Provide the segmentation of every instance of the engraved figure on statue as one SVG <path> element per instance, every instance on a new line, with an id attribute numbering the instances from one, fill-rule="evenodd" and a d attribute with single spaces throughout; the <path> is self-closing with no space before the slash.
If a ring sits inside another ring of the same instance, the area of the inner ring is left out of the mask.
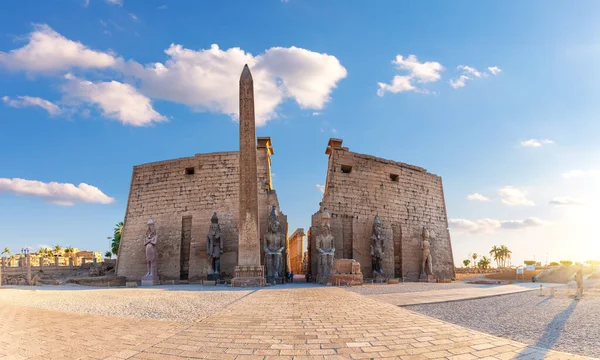
<path id="1" fill-rule="evenodd" d="M 372 269 L 374 274 L 379 274 L 383 275 L 383 267 L 384 245 L 384 241 L 383 226 L 378 217 L 379 216 L 375 216 L 371 238 L 371 247 Z"/>
<path id="2" fill-rule="evenodd" d="M 433 275 L 432 264 L 431 248 L 430 237 L 429 231 L 423 227 L 423 238 L 421 242 L 422 260 L 422 269 L 421 276 Z"/>
<path id="3" fill-rule="evenodd" d="M 211 264 L 213 272 L 213 274 L 220 274 L 220 257 L 223 252 L 223 239 L 218 219 L 216 212 L 214 212 L 212 217 L 210 226 L 209 231 L 207 235 L 207 253 L 211 260 Z"/>
<path id="4" fill-rule="evenodd" d="M 316 239 L 317 245 L 317 249 L 319 253 L 319 268 L 321 277 L 326 277 L 331 273 L 333 266 L 335 250 L 334 245 L 334 239 L 331 234 L 330 219 L 331 217 L 326 207 L 322 209 L 320 233 Z"/>
<path id="5" fill-rule="evenodd" d="M 264 242 L 265 262 L 267 270 L 267 278 L 283 278 L 282 269 L 282 255 L 285 248 L 285 239 L 283 235 L 280 231 L 280 224 L 276 206 L 272 206 L 271 212 L 269 216 L 269 228 L 268 232 L 264 237 Z"/>
<path id="6" fill-rule="evenodd" d="M 157 271 L 156 254 L 157 234 L 154 221 L 150 218 L 147 223 L 148 227 L 146 233 L 144 242 L 145 250 L 147 265 L 147 274 L 143 277 L 149 279 L 158 277 Z"/>

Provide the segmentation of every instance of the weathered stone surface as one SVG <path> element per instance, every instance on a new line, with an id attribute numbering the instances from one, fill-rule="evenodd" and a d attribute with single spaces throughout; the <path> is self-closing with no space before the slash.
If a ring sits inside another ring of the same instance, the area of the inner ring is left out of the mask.
<path id="1" fill-rule="evenodd" d="M 239 174 L 240 178 L 239 185 L 239 222 L 238 265 L 260 265 L 260 246 L 258 224 L 258 207 L 257 174 L 256 141 L 255 122 L 253 80 L 249 68 L 245 65 L 239 81 L 239 95 L 240 153 Z"/>
<path id="2" fill-rule="evenodd" d="M 327 207 L 331 214 L 331 232 L 335 240 L 335 259 L 352 258 L 360 262 L 363 274 L 372 274 L 371 240 L 374 218 L 377 214 L 383 224 L 385 254 L 383 258 L 383 270 L 385 278 L 403 278 L 410 281 L 418 281 L 421 270 L 421 250 L 422 230 L 424 226 L 430 231 L 432 240 L 431 254 L 432 258 L 433 272 L 438 278 L 454 278 L 454 266 L 441 178 L 419 167 L 352 152 L 342 146 L 342 140 L 331 138 L 327 151 L 329 159 L 325 191 L 321 205 Z M 316 274 L 318 265 L 318 253 L 316 239 L 319 235 L 320 213 L 318 212 L 313 215 L 308 237 L 310 262 L 308 271 Z"/>
<path id="3" fill-rule="evenodd" d="M 288 238 L 288 244 L 287 248 L 288 258 L 288 266 L 289 270 L 295 274 L 303 274 L 304 250 L 304 244 L 303 246 L 305 236 L 304 229 L 298 227 Z"/>

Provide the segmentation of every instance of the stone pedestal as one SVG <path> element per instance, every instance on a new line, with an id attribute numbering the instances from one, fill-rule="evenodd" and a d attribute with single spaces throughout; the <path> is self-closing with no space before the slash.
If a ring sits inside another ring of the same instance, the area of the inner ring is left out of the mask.
<path id="1" fill-rule="evenodd" d="M 216 281 L 220 280 L 221 276 L 221 274 L 219 273 L 212 273 L 207 275 L 207 280 L 210 281 Z"/>
<path id="2" fill-rule="evenodd" d="M 264 286 L 265 281 L 264 274 L 264 267 L 259 265 L 237 265 L 234 271 L 234 277 L 231 282 L 233 287 L 255 287 Z"/>
<path id="3" fill-rule="evenodd" d="M 149 275 L 151 276 L 146 276 L 142 277 L 141 281 L 141 285 L 144 286 L 149 286 L 160 285 L 160 281 L 158 277 L 159 276 Z"/>
<path id="4" fill-rule="evenodd" d="M 282 277 L 267 276 L 266 278 L 266 282 L 270 284 L 283 284 L 284 282 L 284 278 Z"/>
<path id="5" fill-rule="evenodd" d="M 435 283 L 436 281 L 436 279 L 434 275 L 421 274 L 419 280 L 419 282 L 428 282 Z"/>
<path id="6" fill-rule="evenodd" d="M 334 263 L 332 274 L 329 275 L 323 278 L 322 283 L 326 284 L 339 285 L 363 285 L 363 275 L 360 269 L 360 263 L 353 259 L 337 259 Z"/>

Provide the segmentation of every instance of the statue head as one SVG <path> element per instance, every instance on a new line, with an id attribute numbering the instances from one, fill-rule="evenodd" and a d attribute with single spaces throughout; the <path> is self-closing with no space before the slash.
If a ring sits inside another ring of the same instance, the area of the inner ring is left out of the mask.
<path id="1" fill-rule="evenodd" d="M 381 235 L 383 226 L 378 216 L 376 215 L 374 220 L 373 229 L 373 233 L 377 235 Z"/>
<path id="2" fill-rule="evenodd" d="M 218 221 L 217 213 L 215 212 L 214 212 L 211 218 L 210 231 L 211 233 L 215 233 L 220 229 Z"/>
<path id="3" fill-rule="evenodd" d="M 155 223 L 152 218 L 149 218 L 148 222 L 147 223 L 148 228 L 147 230 L 147 234 L 151 234 L 155 233 Z"/>
<path id="4" fill-rule="evenodd" d="M 279 232 L 280 224 L 278 217 L 277 209 L 275 205 L 273 205 L 269 217 L 269 229 L 271 233 L 277 233 Z"/>
<path id="5" fill-rule="evenodd" d="M 321 226 L 327 227 L 331 226 L 330 225 L 331 216 L 327 209 L 327 207 L 323 207 L 323 208 L 321 212 Z"/>
<path id="6" fill-rule="evenodd" d="M 424 227 L 423 226 L 423 230 L 422 234 L 423 240 L 428 240 L 430 236 L 430 234 L 428 230 Z"/>

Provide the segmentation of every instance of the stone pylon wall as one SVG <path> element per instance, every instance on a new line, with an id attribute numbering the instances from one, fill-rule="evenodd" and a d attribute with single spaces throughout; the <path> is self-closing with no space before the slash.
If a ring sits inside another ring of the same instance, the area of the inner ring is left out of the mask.
<path id="1" fill-rule="evenodd" d="M 365 279 L 371 277 L 372 271 L 370 251 L 372 226 L 376 214 L 382 222 L 387 239 L 385 245 L 384 270 L 387 277 L 403 277 L 407 280 L 417 280 L 420 272 L 421 260 L 420 242 L 424 225 L 430 232 L 432 240 L 433 271 L 437 278 L 451 278 L 455 276 L 453 258 L 441 177 L 430 173 L 419 167 L 351 152 L 341 146 L 341 140 L 332 139 L 328 148 L 329 160 L 326 187 L 321 206 L 326 206 L 331 214 L 331 226 L 336 245 L 335 258 L 353 258 L 360 262 Z M 315 279 L 318 272 L 318 252 L 316 248 L 316 238 L 319 232 L 320 213 L 316 212 L 312 217 L 311 238 L 311 266 Z"/>
<path id="2" fill-rule="evenodd" d="M 224 252 L 221 256 L 221 271 L 224 278 L 230 278 L 237 263 L 238 233 L 239 157 L 237 152 L 223 152 L 219 153 L 201 154 L 190 157 L 135 166 L 133 171 L 124 227 L 118 257 L 117 274 L 131 280 L 139 280 L 146 272 L 145 250 L 143 241 L 147 227 L 146 223 L 151 216 L 155 222 L 158 235 L 157 251 L 159 276 L 163 280 L 180 280 L 182 257 L 188 256 L 189 270 L 188 280 L 195 281 L 206 278 L 211 266 L 206 251 L 207 235 L 212 215 L 216 210 L 224 240 Z M 257 155 L 259 210 L 260 245 L 263 249 L 263 236 L 268 230 L 268 216 L 272 205 L 279 207 L 276 192 L 272 189 L 270 169 L 270 154 L 268 146 L 259 144 Z M 185 216 L 188 220 L 191 215 L 191 232 L 189 255 L 182 253 L 183 224 Z M 280 210 L 280 219 L 283 231 L 287 231 L 287 218 Z M 189 174 L 190 168 L 194 168 L 194 174 Z"/>

